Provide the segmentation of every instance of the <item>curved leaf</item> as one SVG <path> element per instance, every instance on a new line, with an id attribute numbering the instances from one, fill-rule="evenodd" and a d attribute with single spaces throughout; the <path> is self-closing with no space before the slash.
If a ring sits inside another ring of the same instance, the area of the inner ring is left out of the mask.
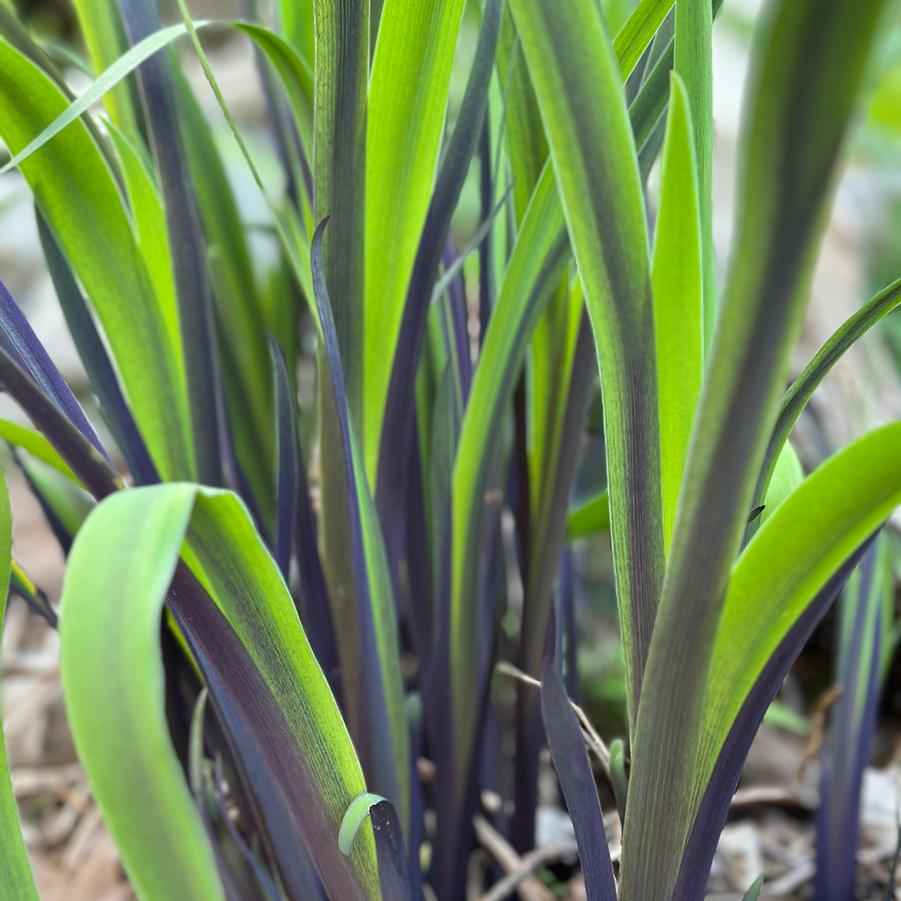
<path id="1" fill-rule="evenodd" d="M 159 621 L 166 590 L 173 575 L 191 511 L 194 489 L 187 486 L 167 491 L 151 506 L 143 489 L 116 494 L 93 512 L 73 543 L 62 594 L 61 669 L 68 718 L 77 749 L 97 801 L 137 893 L 145 897 L 225 898 L 214 856 L 170 740 L 164 709 L 164 676 L 159 647 Z M 141 522 L 140 539 L 132 548 L 110 547 L 118 535 L 134 540 L 133 522 Z"/>
<path id="2" fill-rule="evenodd" d="M 0 438 L 12 445 L 25 450 L 33 456 L 47 464 L 77 483 L 78 479 L 51 443 L 38 431 L 8 420 L 0 420 Z"/>
<path id="3" fill-rule="evenodd" d="M 218 897 L 221 893 L 208 844 L 165 730 L 158 637 L 160 612 L 168 583 L 182 551 L 208 593 L 185 593 L 182 577 L 169 600 L 209 688 L 211 699 L 245 764 L 255 762 L 247 776 L 271 826 L 282 831 L 271 837 L 281 866 L 289 867 L 301 835 L 330 895 L 351 898 L 378 898 L 378 875 L 371 829 L 360 835 L 350 859 L 338 851 L 339 824 L 351 799 L 364 790 L 362 774 L 344 723 L 301 627 L 289 593 L 240 500 L 231 493 L 177 483 L 118 492 L 90 514 L 74 543 L 63 594 L 63 683 L 77 747 L 102 810 L 133 880 L 151 897 L 186 897 L 186 885 L 200 886 L 198 898 Z"/>
<path id="4" fill-rule="evenodd" d="M 133 236 L 116 182 L 86 126 L 75 120 L 48 145 L 44 145 L 21 163 L 21 170 L 32 189 L 39 208 L 60 247 L 81 282 L 100 319 L 118 365 L 138 425 L 162 474 L 171 479 L 194 471 L 180 346 L 173 345 L 146 269 Z M 48 76 L 6 42 L 0 40 L 0 134 L 17 158 L 35 134 L 71 109 L 65 96 Z"/>
<path id="5" fill-rule="evenodd" d="M 38 897 L 22 833 L 6 755 L 2 721 L 0 716 L 0 837 L 0 884 L 8 897 L 28 901 L 37 901 Z M 0 599 L 0 637 L 8 599 L 7 595 L 10 577 L 12 538 L 12 523 L 6 481 L 0 472 Z"/>
<path id="6" fill-rule="evenodd" d="M 791 431 L 816 389 L 834 365 L 850 347 L 872 327 L 901 303 L 901 278 L 887 286 L 850 317 L 834 332 L 788 389 L 780 402 L 777 419 L 766 453 L 757 491 L 758 498 L 764 495 L 783 446 L 786 442 Z"/>
<path id="7" fill-rule="evenodd" d="M 696 790 L 702 789 L 713 763 L 743 702 L 765 664 L 789 629 L 836 570 L 892 512 L 901 500 L 901 422 L 872 431 L 823 463 L 781 503 L 747 546 L 733 569 L 713 649 L 700 748 Z"/>

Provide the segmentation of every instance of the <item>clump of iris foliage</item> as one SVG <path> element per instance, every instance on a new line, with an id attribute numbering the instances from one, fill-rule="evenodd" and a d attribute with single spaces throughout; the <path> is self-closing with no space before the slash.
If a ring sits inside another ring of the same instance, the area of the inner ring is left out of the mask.
<path id="1" fill-rule="evenodd" d="M 769 0 L 756 25 L 744 109 L 731 250 L 716 273 L 711 228 L 711 34 L 722 0 L 642 0 L 614 35 L 595 0 L 471 0 L 478 31 L 460 107 L 446 114 L 465 0 L 278 0 L 274 20 L 199 21 L 162 25 L 154 0 L 75 0 L 92 85 L 75 100 L 59 69 L 79 59 L 42 44 L 0 6 L 0 137 L 32 194 L 47 266 L 96 401 L 88 418 L 7 291 L 0 289 L 0 381 L 34 425 L 0 424 L 69 558 L 59 618 L 10 555 L 10 505 L 2 506 L 2 576 L 60 629 L 64 699 L 78 753 L 134 888 L 142 898 L 362 898 L 463 897 L 482 790 L 490 787 L 512 803 L 495 824 L 521 852 L 533 846 L 539 752 L 547 744 L 573 824 L 589 899 L 700 899 L 748 747 L 787 670 L 862 556 L 874 548 L 847 610 L 844 672 L 866 704 L 849 698 L 827 783 L 842 803 L 823 814 L 821 859 L 840 868 L 843 830 L 855 828 L 860 752 L 846 746 L 872 725 L 875 537 L 901 497 L 901 423 L 868 432 L 803 478 L 787 438 L 813 391 L 844 350 L 901 300 L 899 281 L 888 286 L 842 326 L 786 391 L 788 368 L 845 140 L 894 3 L 884 0 Z M 628 735 L 598 762 L 622 816 L 622 850 L 614 869 L 583 733 L 567 696 L 580 654 L 565 561 L 573 536 L 610 530 L 625 665 Z M 201 49 L 204 34 L 228 29 L 255 47 L 281 178 L 262 179 Z M 256 260 L 259 226 L 242 222 L 213 132 L 171 46 L 197 56 L 271 214 L 265 231 L 276 252 Z M 0 876 L 5 898 L 36 895 L 2 758 Z M 573 509 L 572 486 L 598 384 L 602 414 L 606 491 Z M 467 177 L 479 185 L 480 224 L 470 246 L 456 247 L 449 229 Z M 512 701 L 499 661 L 541 680 L 540 690 L 520 679 Z M 315 403 L 298 404 L 299 373 L 315 374 Z M 659 160 L 659 195 L 648 215 L 647 176 Z"/>

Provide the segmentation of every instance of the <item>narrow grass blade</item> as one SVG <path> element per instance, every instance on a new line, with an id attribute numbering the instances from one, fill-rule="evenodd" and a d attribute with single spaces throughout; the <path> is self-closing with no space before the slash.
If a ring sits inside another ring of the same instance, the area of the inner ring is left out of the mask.
<path id="1" fill-rule="evenodd" d="M 582 732 L 559 675 L 551 659 L 546 659 L 541 670 L 541 708 L 552 759 L 574 827 L 587 897 L 591 901 L 615 901 L 617 895 L 612 864 L 606 838 L 603 818 Z"/>
<path id="2" fill-rule="evenodd" d="M 49 146 L 42 141 L 40 149 L 22 163 L 22 172 L 32 188 L 39 209 L 97 313 L 117 363 L 134 416 L 162 476 L 170 478 L 193 474 L 193 449 L 188 425 L 185 387 L 180 346 L 173 346 L 148 274 L 136 244 L 115 180 L 86 126 L 74 120 Z M 6 43 L 0 42 L 0 132 L 13 153 L 27 146 L 32 137 L 69 110 L 66 96 L 29 60 Z"/>
<path id="3" fill-rule="evenodd" d="M 815 898 L 819 901 L 835 901 L 854 896 L 857 879 L 857 857 L 861 831 L 860 803 L 864 771 L 870 760 L 880 694 L 881 620 L 886 593 L 893 599 L 892 569 L 886 542 L 877 538 L 864 555 L 858 568 L 852 575 L 841 603 L 838 653 L 837 682 L 842 688 L 842 694 L 830 712 L 829 736 L 821 756 L 820 801 L 816 818 L 816 855 Z"/>
<path id="4" fill-rule="evenodd" d="M 850 347 L 872 327 L 901 303 L 901 278 L 883 289 L 847 320 L 834 332 L 784 394 L 779 406 L 778 415 L 766 453 L 755 497 L 760 498 L 765 494 L 777 460 L 794 426 L 816 389 L 834 365 Z"/>
<path id="5" fill-rule="evenodd" d="M 101 455 L 107 457 L 93 428 L 88 421 L 81 407 L 5 286 L 0 281 L 0 341 L 8 352 L 31 377 L 48 398 L 52 400 Z"/>
<path id="6" fill-rule="evenodd" d="M 615 38 L 613 44 L 619 64 L 622 81 L 626 80 L 633 70 L 666 17 L 673 5 L 673 0 L 640 0 Z"/>
<path id="7" fill-rule="evenodd" d="M 210 485 L 224 485 L 223 466 L 229 438 L 226 430 L 224 400 L 220 375 L 219 353 L 214 321 L 212 288 L 206 262 L 206 241 L 201 228 L 196 199 L 189 173 L 177 111 L 170 59 L 157 53 L 145 61 L 136 74 L 144 110 L 150 145 L 160 178 L 160 188 L 172 256 L 182 339 L 188 351 L 184 356 L 197 474 L 201 482 Z M 153 0 L 119 0 L 126 29 L 132 42 L 136 43 L 159 32 L 161 23 Z"/>
<path id="8" fill-rule="evenodd" d="M 708 756 L 698 751 L 701 726 L 710 707 L 705 698 L 717 630 L 732 566 L 740 545 L 792 345 L 803 317 L 810 271 L 826 211 L 839 151 L 852 113 L 885 3 L 877 0 L 851 6 L 839 1 L 779 0 L 768 4 L 755 44 L 744 128 L 744 155 L 740 170 L 733 253 L 692 437 L 666 577 L 642 687 L 651 701 L 639 711 L 623 845 L 621 889 L 624 901 L 646 896 L 671 897 L 691 820 L 693 772 Z M 767 524 L 771 528 L 786 508 L 786 501 Z"/>
<path id="9" fill-rule="evenodd" d="M 155 32 L 131 47 L 106 68 L 79 97 L 49 122 L 18 150 L 12 151 L 12 156 L 0 169 L 1 174 L 21 166 L 31 156 L 76 121 L 141 64 L 186 31 L 183 25 L 173 25 Z"/>
<path id="10" fill-rule="evenodd" d="M 122 21 L 116 0 L 74 0 L 74 5 L 85 42 L 94 69 L 99 72 L 111 65 L 126 51 L 128 45 Z M 103 100 L 115 126 L 125 134 L 135 137 L 141 135 L 141 117 L 138 97 L 130 84 L 125 83 L 117 85 Z"/>
<path id="11" fill-rule="evenodd" d="M 9 897 L 29 901 L 37 901 L 38 896 L 22 832 L 6 754 L 3 731 L 0 727 L 0 833 L 3 837 L 0 847 L 0 881 Z M 10 578 L 12 539 L 12 520 L 5 478 L 0 473 L 0 598 L 0 636 L 8 600 L 7 596 Z"/>
<path id="12" fill-rule="evenodd" d="M 693 135 L 695 169 L 697 176 L 697 188 L 702 279 L 703 347 L 708 347 L 712 339 L 715 317 L 714 272 L 715 266 L 712 227 L 713 199 L 712 195 L 713 129 L 712 94 L 713 89 L 711 36 L 713 16 L 711 0 L 678 0 L 675 5 L 674 68 L 684 83 L 686 103 L 689 109 Z"/>
<path id="13" fill-rule="evenodd" d="M 663 568 L 663 537 L 660 519 L 659 447 L 653 315 L 645 217 L 635 149 L 615 55 L 604 32 L 599 10 L 593 0 L 581 0 L 563 5 L 530 0 L 513 0 L 511 5 L 541 109 L 573 249 L 579 269 L 597 347 L 604 398 L 604 418 L 617 593 L 626 652 L 630 715 L 636 715 L 640 682 L 655 615 Z"/>
<path id="14" fill-rule="evenodd" d="M 330 224 L 323 248 L 326 284 L 334 303 L 335 324 L 341 357 L 347 367 L 348 402 L 359 429 L 363 430 L 364 356 L 369 314 L 364 308 L 365 262 L 368 214 L 367 162 L 369 153 L 367 129 L 367 90 L 369 83 L 369 4 L 368 0 L 312 0 L 315 41 L 315 99 L 313 157 L 314 222 L 330 217 Z M 390 231 L 389 224 L 400 211 L 394 208 L 387 218 L 376 219 L 373 227 L 381 233 Z M 372 305 L 381 309 L 388 299 L 380 295 Z M 389 343 L 382 346 L 381 353 L 390 361 Z M 325 454 L 341 451 L 325 447 Z"/>
<path id="15" fill-rule="evenodd" d="M 405 824 L 409 815 L 409 738 L 404 710 L 393 587 L 374 503 L 363 468 L 360 448 L 350 415 L 341 362 L 325 278 L 322 243 L 325 219 L 314 234 L 312 257 L 313 278 L 323 349 L 323 420 L 323 429 L 333 429 L 332 445 L 340 455 L 333 472 L 339 492 L 332 498 L 344 500 L 344 507 L 333 507 L 324 521 L 336 525 L 345 544 L 326 544 L 341 555 L 329 559 L 334 618 L 342 673 L 343 693 L 351 735 L 360 751 L 369 786 L 391 800 L 400 811 Z"/>
<path id="16" fill-rule="evenodd" d="M 277 439 L 276 443 L 277 463 L 275 550 L 274 556 L 285 581 L 289 581 L 291 559 L 294 546 L 297 520 L 299 469 L 299 453 L 296 417 L 296 401 L 283 356 L 277 344 L 270 339 L 274 386 Z"/>
<path id="17" fill-rule="evenodd" d="M 0 345 L 0 385 L 22 408 L 31 419 L 36 428 L 41 432 L 89 492 L 99 499 L 123 487 L 123 483 L 104 455 L 100 453 L 8 353 Z"/>
<path id="18" fill-rule="evenodd" d="M 407 290 L 432 191 L 443 130 L 454 53 L 464 6 L 463 0 L 386 0 L 382 12 L 370 78 L 366 140 L 365 242 L 365 294 L 362 355 L 365 404 L 360 426 L 367 475 L 374 484 L 383 423 L 382 419 Z"/>
<path id="19" fill-rule="evenodd" d="M 46 263 L 68 328 L 109 427 L 137 484 L 151 484 L 159 481 L 159 476 L 120 387 L 119 381 L 80 288 L 77 283 L 70 267 L 45 221 L 38 211 L 37 218 L 39 235 Z"/>
<path id="20" fill-rule="evenodd" d="M 400 513 L 389 509 L 391 503 L 402 507 L 406 497 L 404 478 L 407 471 L 407 449 L 411 441 L 414 404 L 415 376 L 425 338 L 427 317 L 434 284 L 454 212 L 478 141 L 487 106 L 489 83 L 493 69 L 503 0 L 490 0 L 486 8 L 471 72 L 454 130 L 445 151 L 418 246 L 402 315 L 388 390 L 385 400 L 384 421 L 378 458 L 376 497 L 383 523 L 401 517 Z"/>
<path id="21" fill-rule="evenodd" d="M 660 424 L 661 489 L 665 552 L 669 551 L 696 404 L 701 391 L 703 340 L 703 263 L 702 224 L 690 103 L 685 87 L 677 74 L 673 74 L 661 172 L 661 186 L 652 262 L 652 275 Z"/>

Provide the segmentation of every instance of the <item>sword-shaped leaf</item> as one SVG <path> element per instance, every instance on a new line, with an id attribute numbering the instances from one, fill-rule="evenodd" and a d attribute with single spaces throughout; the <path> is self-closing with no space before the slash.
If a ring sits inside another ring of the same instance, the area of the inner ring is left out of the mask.
<path id="1" fill-rule="evenodd" d="M 386 0 L 381 15 L 370 80 L 366 141 L 365 240 L 365 302 L 363 308 L 362 376 L 365 395 L 364 413 L 360 424 L 367 476 L 375 482 L 384 407 L 407 290 L 422 229 L 428 211 L 442 137 L 455 48 L 464 6 L 463 0 Z"/>
<path id="2" fill-rule="evenodd" d="M 653 254 L 652 275 L 657 362 L 660 427 L 661 488 L 665 550 L 669 550 L 695 409 L 701 388 L 703 343 L 703 277 L 701 228 L 696 157 L 688 94 L 680 77 L 673 73 L 661 172 L 661 187 Z"/>
<path id="3" fill-rule="evenodd" d="M 663 534 L 660 517 L 659 448 L 653 314 L 645 216 L 636 154 L 617 61 L 602 24 L 600 10 L 593 0 L 554 5 L 535 0 L 514 0 L 511 4 L 545 125 L 560 194 L 594 332 L 600 366 L 604 403 L 604 420 L 617 593 L 626 654 L 631 716 L 636 714 L 640 682 L 655 615 L 663 568 Z"/>

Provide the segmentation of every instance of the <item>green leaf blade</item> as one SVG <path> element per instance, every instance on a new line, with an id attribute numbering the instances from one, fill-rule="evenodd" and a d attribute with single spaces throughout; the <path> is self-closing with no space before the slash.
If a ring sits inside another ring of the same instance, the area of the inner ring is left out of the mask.
<path id="1" fill-rule="evenodd" d="M 712 232 L 712 171 L 713 155 L 712 72 L 712 30 L 713 12 L 710 0 L 677 0 L 675 8 L 674 63 L 675 71 L 684 81 L 693 130 L 698 189 L 702 251 L 704 348 L 708 347 L 712 339 L 715 319 L 714 270 L 714 252 Z"/>
<path id="2" fill-rule="evenodd" d="M 670 547 L 693 418 L 702 383 L 703 311 L 702 246 L 697 171 L 688 94 L 679 76 L 671 75 L 671 95 L 661 174 L 661 193 L 653 251 L 652 270 L 660 420 L 661 490 L 665 549 Z"/>
<path id="3" fill-rule="evenodd" d="M 164 711 L 164 678 L 159 649 L 159 615 L 191 512 L 195 489 L 182 485 L 157 495 L 157 502 L 149 506 L 142 490 L 116 494 L 95 510 L 74 543 L 63 589 L 61 668 L 67 711 L 75 743 L 95 796 L 139 896 L 224 899 L 215 858 L 169 738 Z M 125 521 L 142 523 L 140 553 L 109 553 L 110 538 L 121 533 Z"/>
<path id="4" fill-rule="evenodd" d="M 370 81 L 366 142 L 365 281 L 363 375 L 366 396 L 360 432 L 369 481 L 375 481 L 384 407 L 407 288 L 434 181 L 444 123 L 454 53 L 464 6 L 463 0 L 386 0 L 381 16 Z"/>
<path id="5" fill-rule="evenodd" d="M 901 502 L 901 423 L 894 423 L 868 433 L 827 460 L 790 493 L 758 531 L 734 566 L 712 656 L 700 756 L 705 766 L 714 761 L 747 694 L 781 640 L 832 574 L 885 520 Z M 703 773 L 697 787 L 704 784 Z"/>
<path id="6" fill-rule="evenodd" d="M 193 444 L 188 426 L 186 389 L 179 348 L 172 344 L 166 321 L 138 248 L 115 181 L 88 129 L 73 117 L 63 131 L 58 127 L 74 108 L 50 78 L 4 40 L 0 43 L 0 133 L 16 159 L 25 153 L 48 124 L 56 132 L 52 144 L 43 143 L 20 167 L 35 196 L 36 202 L 67 259 L 81 281 L 99 317 L 114 354 L 138 424 L 162 476 L 169 478 L 183 477 L 193 472 Z"/>
<path id="7" fill-rule="evenodd" d="M 23 838 L 13 786 L 11 781 L 2 725 L 2 716 L 0 716 L 0 837 L 0 884 L 8 897 L 23 901 L 37 901 L 38 897 L 26 847 Z M 0 597 L 0 636 L 8 600 L 7 596 L 12 562 L 12 520 L 5 477 L 0 472 Z"/>
<path id="8" fill-rule="evenodd" d="M 646 228 L 638 166 L 617 60 L 604 32 L 599 10 L 593 0 L 550 5 L 536 0 L 513 0 L 511 5 L 542 114 L 573 250 L 580 272 L 597 347 L 603 392 L 608 475 L 617 593 L 626 650 L 630 712 L 634 716 L 663 573 L 663 539 L 660 517 L 659 448 L 653 315 Z"/>

